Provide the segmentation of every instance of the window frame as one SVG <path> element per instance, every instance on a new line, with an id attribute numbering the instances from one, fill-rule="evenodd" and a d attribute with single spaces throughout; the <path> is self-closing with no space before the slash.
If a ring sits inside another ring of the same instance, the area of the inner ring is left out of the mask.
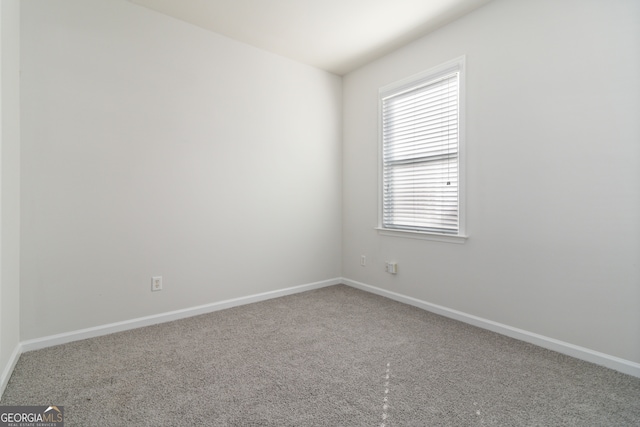
<path id="1" fill-rule="evenodd" d="M 378 92 L 378 212 L 378 224 L 376 228 L 380 235 L 411 238 L 461 244 L 466 242 L 467 238 L 466 221 L 466 175 L 465 118 L 466 92 L 465 87 L 466 65 L 466 56 L 460 57 L 406 78 L 381 87 Z M 428 231 L 408 230 L 403 230 L 392 228 L 385 228 L 383 220 L 384 211 L 384 160 L 383 151 L 384 147 L 383 134 L 383 98 L 391 95 L 442 77 L 453 72 L 459 72 L 458 85 L 458 168 L 458 234 L 446 234 Z"/>

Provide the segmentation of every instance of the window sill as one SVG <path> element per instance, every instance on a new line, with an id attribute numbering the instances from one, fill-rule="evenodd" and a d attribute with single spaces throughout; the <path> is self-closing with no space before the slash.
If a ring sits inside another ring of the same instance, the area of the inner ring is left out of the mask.
<path id="1" fill-rule="evenodd" d="M 443 242 L 447 243 L 464 244 L 468 238 L 468 236 L 458 235 L 452 235 L 432 233 L 412 231 L 399 230 L 376 227 L 379 235 L 398 237 Z"/>

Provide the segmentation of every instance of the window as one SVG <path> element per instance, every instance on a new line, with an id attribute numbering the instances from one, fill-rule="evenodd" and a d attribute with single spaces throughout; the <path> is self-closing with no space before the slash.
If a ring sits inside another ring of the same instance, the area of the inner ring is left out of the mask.
<path id="1" fill-rule="evenodd" d="M 463 132 L 464 80 L 464 56 L 426 72 L 381 88 L 379 94 L 380 112 L 381 166 L 381 198 L 379 231 L 387 233 L 455 242 L 464 242 L 464 150 Z"/>

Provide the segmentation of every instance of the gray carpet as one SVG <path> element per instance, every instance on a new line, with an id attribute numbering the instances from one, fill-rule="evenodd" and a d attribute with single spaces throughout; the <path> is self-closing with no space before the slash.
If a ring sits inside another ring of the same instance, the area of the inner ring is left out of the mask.
<path id="1" fill-rule="evenodd" d="M 506 426 L 640 426 L 640 383 L 639 379 L 417 309 L 413 307 L 340 285 L 172 322 L 25 353 L 21 356 L 1 401 L 1 405 L 64 405 L 66 426 Z"/>

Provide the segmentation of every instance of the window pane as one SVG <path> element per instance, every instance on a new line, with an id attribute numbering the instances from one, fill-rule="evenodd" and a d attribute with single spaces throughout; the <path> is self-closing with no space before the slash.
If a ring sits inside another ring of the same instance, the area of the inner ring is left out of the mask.
<path id="1" fill-rule="evenodd" d="M 383 212 L 382 225 L 386 228 L 450 234 L 457 234 L 459 230 L 458 144 L 459 140 L 459 71 L 431 81 L 422 80 L 416 84 L 386 95 L 382 100 L 383 184 Z"/>

